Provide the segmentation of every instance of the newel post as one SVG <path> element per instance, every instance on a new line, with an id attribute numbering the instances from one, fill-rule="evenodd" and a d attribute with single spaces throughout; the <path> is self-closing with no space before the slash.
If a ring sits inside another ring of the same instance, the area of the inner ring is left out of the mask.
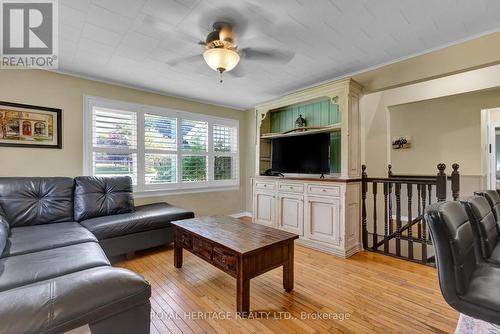
<path id="1" fill-rule="evenodd" d="M 446 196 L 447 188 L 446 190 L 447 182 L 447 177 L 445 172 L 446 166 L 444 163 L 441 163 L 436 166 L 439 171 L 436 178 L 436 192 L 437 202 L 441 202 L 446 200 Z"/>
<path id="2" fill-rule="evenodd" d="M 452 166 L 453 171 L 451 174 L 451 182 L 452 196 L 454 201 L 456 201 L 459 199 L 460 191 L 460 175 L 458 170 L 459 168 L 459 164 L 455 163 Z"/>
<path id="3" fill-rule="evenodd" d="M 364 249 L 368 248 L 367 242 L 368 238 L 367 223 L 366 200 L 366 195 L 368 186 L 366 170 L 366 165 L 362 165 L 362 219 L 362 244 Z"/>

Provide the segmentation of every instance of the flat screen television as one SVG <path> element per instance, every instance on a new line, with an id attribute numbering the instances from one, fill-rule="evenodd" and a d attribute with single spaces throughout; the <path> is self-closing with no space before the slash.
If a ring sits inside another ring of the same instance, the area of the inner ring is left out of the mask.
<path id="1" fill-rule="evenodd" d="M 330 173 L 330 133 L 322 133 L 320 134 L 301 135 L 295 136 L 278 138 L 272 139 L 272 153 L 271 159 L 273 172 L 303 174 L 326 174 Z"/>

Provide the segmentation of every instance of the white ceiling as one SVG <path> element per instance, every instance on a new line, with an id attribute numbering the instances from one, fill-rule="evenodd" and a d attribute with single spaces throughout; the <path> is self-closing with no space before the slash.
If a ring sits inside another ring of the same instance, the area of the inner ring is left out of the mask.
<path id="1" fill-rule="evenodd" d="M 243 109 L 303 87 L 437 48 L 459 41 L 500 29 L 500 0 L 310 0 L 164 0 L 59 0 L 60 42 L 59 71 L 182 97 Z M 287 65 L 257 62 L 243 59 L 240 64 L 245 73 L 240 79 L 226 76 L 223 84 L 218 84 L 218 74 L 207 67 L 201 56 L 198 63 L 169 66 L 164 62 L 182 56 L 188 56 L 202 52 L 203 47 L 196 44 L 197 40 L 203 40 L 209 28 L 206 16 L 212 18 L 218 11 L 222 15 L 238 16 L 235 12 L 248 20 L 247 29 L 238 41 L 240 47 L 273 47 L 296 52 L 295 57 Z"/>

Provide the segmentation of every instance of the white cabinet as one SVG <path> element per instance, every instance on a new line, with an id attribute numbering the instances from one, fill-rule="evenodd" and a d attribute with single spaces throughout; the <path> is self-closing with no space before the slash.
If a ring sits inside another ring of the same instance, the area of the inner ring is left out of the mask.
<path id="1" fill-rule="evenodd" d="M 279 193 L 277 199 L 278 197 L 278 228 L 283 229 L 283 230 L 303 236 L 304 206 L 304 196 L 300 195 L 283 193 Z"/>
<path id="2" fill-rule="evenodd" d="M 265 191 L 257 190 L 254 194 L 254 221 L 260 224 L 272 227 L 276 227 L 275 214 L 275 204 L 276 202 L 274 193 Z"/>
<path id="3" fill-rule="evenodd" d="M 339 198 L 331 197 L 332 198 L 325 197 L 309 196 L 307 200 L 306 209 L 306 221 L 308 221 L 308 225 L 305 234 L 308 239 L 322 242 L 337 246 L 341 246 L 341 233 L 340 229 L 341 223 L 341 207 Z"/>
<path id="4" fill-rule="evenodd" d="M 359 238 L 360 182 L 346 182 L 318 181 L 281 179 L 261 177 L 256 177 L 253 181 L 253 222 L 298 234 L 300 238 L 297 243 L 341 256 L 347 257 L 359 251 L 361 247 Z"/>

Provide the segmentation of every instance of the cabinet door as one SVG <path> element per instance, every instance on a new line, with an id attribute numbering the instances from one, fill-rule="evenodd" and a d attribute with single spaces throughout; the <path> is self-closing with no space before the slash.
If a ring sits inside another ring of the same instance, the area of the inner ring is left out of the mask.
<path id="1" fill-rule="evenodd" d="M 255 192 L 254 201 L 255 201 L 254 206 L 255 216 L 254 221 L 260 224 L 272 227 L 276 227 L 275 218 L 275 201 L 276 201 L 274 193 L 257 191 Z"/>
<path id="2" fill-rule="evenodd" d="M 328 243 L 339 247 L 341 243 L 340 231 L 341 221 L 341 213 L 340 198 L 326 198 L 309 196 L 307 200 L 306 224 L 306 238 L 313 240 Z"/>
<path id="3" fill-rule="evenodd" d="M 303 235 L 303 217 L 304 200 L 302 195 L 284 194 L 278 194 L 278 228 L 282 229 L 289 232 L 297 234 L 301 236 Z"/>

